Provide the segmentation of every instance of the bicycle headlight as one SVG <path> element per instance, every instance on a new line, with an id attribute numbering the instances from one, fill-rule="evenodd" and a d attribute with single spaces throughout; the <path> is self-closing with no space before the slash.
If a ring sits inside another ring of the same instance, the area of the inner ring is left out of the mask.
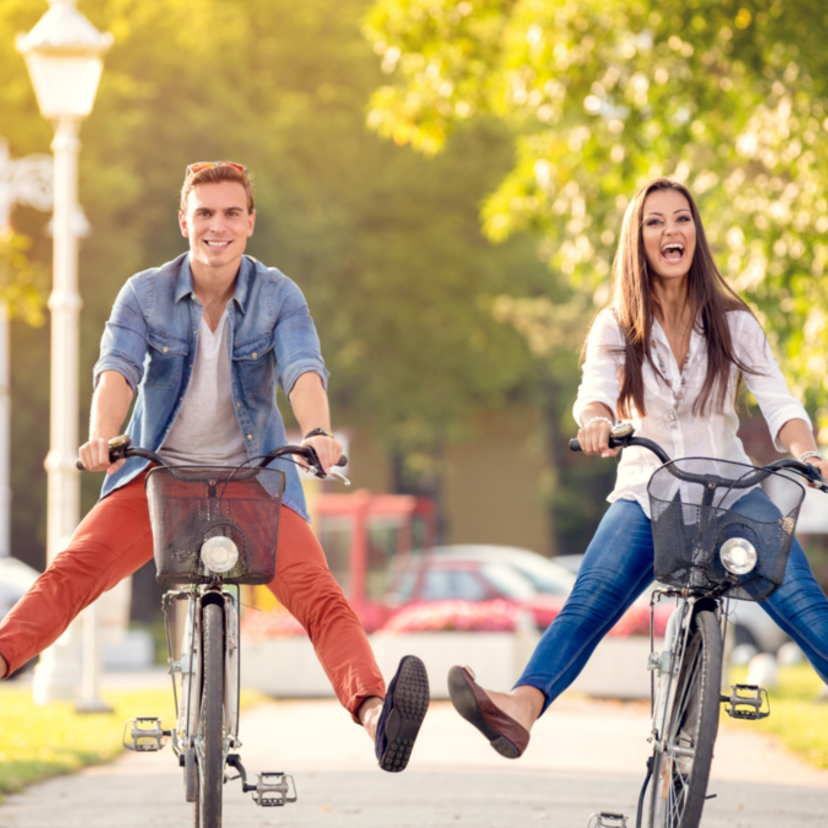
<path id="1" fill-rule="evenodd" d="M 720 558 L 725 568 L 734 575 L 745 575 L 755 568 L 757 561 L 757 552 L 753 544 L 741 537 L 735 537 L 729 539 L 722 544 L 720 551 Z"/>
<path id="2" fill-rule="evenodd" d="M 223 573 L 228 571 L 236 565 L 239 555 L 237 546 L 231 539 L 223 536 L 217 536 L 209 539 L 202 545 L 201 554 L 202 562 L 207 569 L 215 573 Z"/>

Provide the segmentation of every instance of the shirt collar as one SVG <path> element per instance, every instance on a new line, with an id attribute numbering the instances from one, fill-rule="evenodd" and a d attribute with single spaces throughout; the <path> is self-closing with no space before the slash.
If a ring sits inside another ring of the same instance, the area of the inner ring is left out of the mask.
<path id="1" fill-rule="evenodd" d="M 250 283 L 255 271 L 254 259 L 243 255 L 237 278 L 233 299 L 241 312 L 244 314 L 250 288 Z M 184 254 L 181 260 L 175 287 L 174 302 L 177 303 L 182 299 L 193 294 L 192 272 L 190 266 L 188 254 Z"/>
<path id="2" fill-rule="evenodd" d="M 248 256 L 243 255 L 237 278 L 233 299 L 239 310 L 244 314 L 246 311 L 246 306 L 250 289 L 250 285 L 256 269 L 255 260 Z"/>

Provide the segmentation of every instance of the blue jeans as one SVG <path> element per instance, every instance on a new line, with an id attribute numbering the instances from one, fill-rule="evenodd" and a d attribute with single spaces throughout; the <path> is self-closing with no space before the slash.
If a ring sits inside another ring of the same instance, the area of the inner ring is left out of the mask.
<path id="1" fill-rule="evenodd" d="M 606 512 L 587 550 L 574 587 L 563 609 L 543 635 L 516 686 L 534 686 L 546 696 L 544 710 L 574 681 L 601 640 L 654 579 L 654 552 L 650 520 L 636 501 L 618 500 Z M 801 545 L 794 539 L 786 569 L 784 584 L 761 604 L 771 617 L 801 648 L 822 679 L 828 684 L 828 599 L 816 581 Z M 762 492 L 756 489 L 736 503 L 733 509 L 749 516 L 758 509 L 774 508 Z"/>

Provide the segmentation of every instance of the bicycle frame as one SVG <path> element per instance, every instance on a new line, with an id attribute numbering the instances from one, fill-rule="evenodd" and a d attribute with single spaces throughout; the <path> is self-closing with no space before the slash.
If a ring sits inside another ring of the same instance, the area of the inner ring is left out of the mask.
<path id="1" fill-rule="evenodd" d="M 651 702 L 652 725 L 650 741 L 655 749 L 664 750 L 666 723 L 673 711 L 676 702 L 675 681 L 683 662 L 690 633 L 690 624 L 695 604 L 703 597 L 709 602 L 715 602 L 716 615 L 720 622 L 723 639 L 725 619 L 721 611 L 721 599 L 711 599 L 707 596 L 687 595 L 676 590 L 657 588 L 651 598 L 651 650 L 647 667 L 652 673 Z M 664 638 L 664 649 L 660 654 L 654 651 L 653 625 L 654 607 L 661 597 L 676 597 L 676 607 L 669 618 Z"/>
<path id="2" fill-rule="evenodd" d="M 238 589 L 234 587 L 199 586 L 186 591 L 169 591 L 164 596 L 162 604 L 164 611 L 172 681 L 177 715 L 176 726 L 171 735 L 172 747 L 180 762 L 189 774 L 193 751 L 199 760 L 203 760 L 203 748 L 198 732 L 202 662 L 200 648 L 202 637 L 202 609 L 205 602 L 220 603 L 224 606 L 225 624 L 225 683 L 224 692 L 225 734 L 223 752 L 225 763 L 230 750 L 242 747 L 238 738 L 240 669 L 239 653 L 240 633 L 237 607 Z M 179 601 L 187 601 L 185 625 L 182 637 L 181 654 L 177 661 L 174 656 L 172 627 L 174 623 L 169 610 Z M 191 787 L 188 782 L 187 788 L 190 795 Z"/>

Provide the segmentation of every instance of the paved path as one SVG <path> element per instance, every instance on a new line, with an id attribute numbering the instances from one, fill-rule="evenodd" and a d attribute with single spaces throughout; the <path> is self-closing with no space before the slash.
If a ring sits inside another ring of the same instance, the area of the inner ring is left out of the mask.
<path id="1" fill-rule="evenodd" d="M 249 771 L 285 770 L 295 777 L 300 801 L 281 809 L 258 809 L 236 782 L 228 784 L 225 796 L 225 825 L 240 828 L 279 826 L 302 828 L 381 828 L 410 826 L 496 828 L 539 826 L 585 828 L 591 813 L 604 809 L 633 815 L 647 754 L 648 704 L 599 702 L 563 697 L 538 724 L 526 755 L 514 763 L 500 758 L 445 702 L 433 702 L 407 772 L 393 776 L 377 770 L 368 738 L 333 701 L 267 702 L 248 711 L 242 720 L 243 759 Z M 0 805 L 1 828 L 130 828 L 186 826 L 192 824 L 192 807 L 183 801 L 182 777 L 168 748 L 158 754 L 128 755 L 111 764 L 34 786 Z M 806 828 L 825 824 L 828 807 L 828 772 L 815 770 L 786 752 L 775 739 L 751 733 L 749 722 L 721 729 L 710 790 L 719 795 L 705 806 L 704 828 Z"/>

